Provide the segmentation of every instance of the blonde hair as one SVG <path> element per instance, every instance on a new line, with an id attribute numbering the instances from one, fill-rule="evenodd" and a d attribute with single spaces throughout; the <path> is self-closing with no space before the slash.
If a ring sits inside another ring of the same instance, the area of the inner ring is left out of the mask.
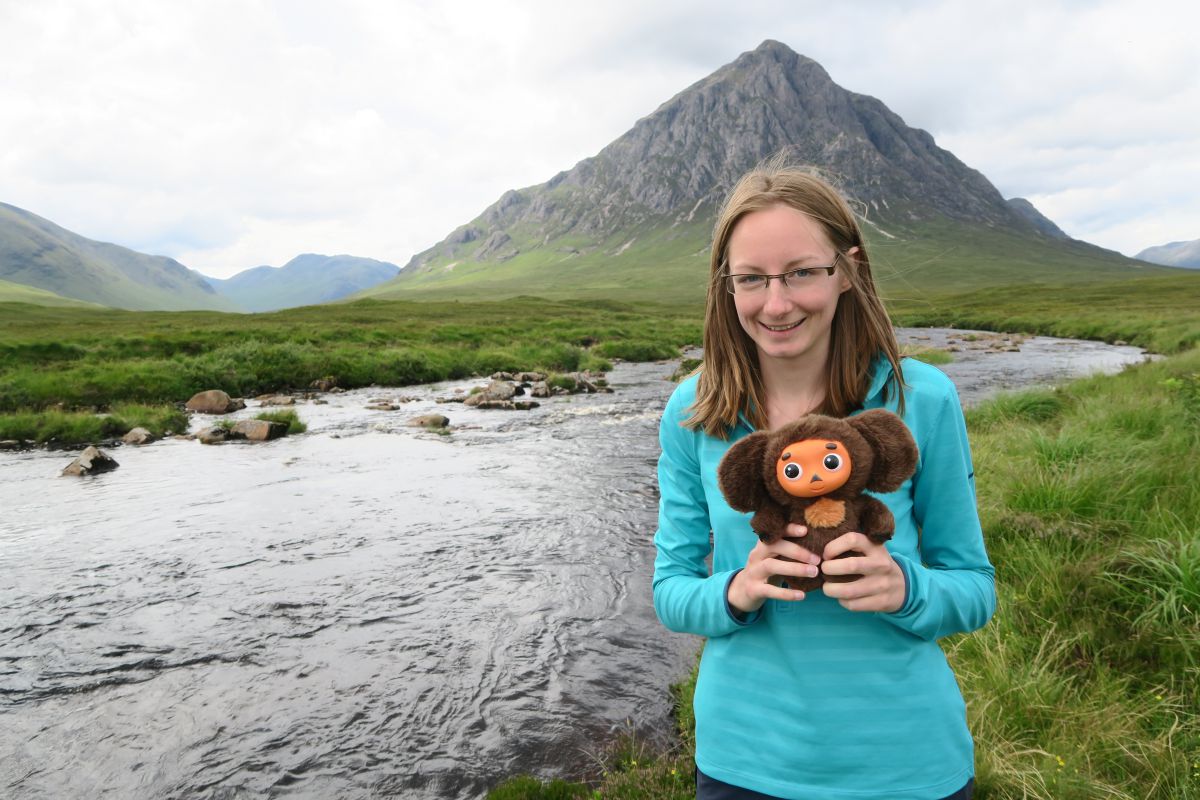
<path id="1" fill-rule="evenodd" d="M 704 331 L 704 362 L 699 375 L 696 400 L 686 426 L 727 439 L 741 411 L 756 429 L 767 428 L 765 396 L 756 347 L 739 322 L 732 296 L 725 287 L 728 242 L 736 225 L 745 215 L 781 204 L 802 212 L 820 225 L 838 253 L 838 267 L 851 286 L 839 296 L 833 320 L 825 396 L 818 413 L 842 418 L 862 405 L 869 387 L 871 364 L 880 353 L 890 362 L 894 373 L 888 384 L 898 392 L 901 414 L 904 404 L 899 349 L 890 320 L 877 293 L 861 229 L 848 204 L 835 189 L 809 169 L 786 164 L 777 158 L 753 169 L 738 181 L 721 209 L 714 229 Z M 846 251 L 858 247 L 853 255 Z"/>

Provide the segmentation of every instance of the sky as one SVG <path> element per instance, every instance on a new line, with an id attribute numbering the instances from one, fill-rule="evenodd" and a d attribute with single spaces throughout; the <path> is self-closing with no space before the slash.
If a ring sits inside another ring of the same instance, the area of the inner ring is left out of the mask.
<path id="1" fill-rule="evenodd" d="M 1149 246 L 1200 237 L 1200 4 L 1187 0 L 1092 2 L 1064 0 L 787 0 L 779 2 L 491 0 L 487 2 L 243 0 L 0 0 L 0 201 L 26 209 L 86 237 L 170 257 L 215 278 L 260 265 L 280 266 L 300 253 L 351 254 L 404 264 L 512 189 L 538 184 L 596 153 L 669 98 L 770 38 L 820 62 L 840 86 L 876 98 L 990 180 L 1005 197 L 1024 196 L 1072 236 L 1131 255 Z"/>

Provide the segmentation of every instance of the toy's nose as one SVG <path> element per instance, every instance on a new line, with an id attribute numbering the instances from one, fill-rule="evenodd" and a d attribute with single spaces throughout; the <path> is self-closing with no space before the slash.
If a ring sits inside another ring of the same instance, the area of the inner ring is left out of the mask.
<path id="1" fill-rule="evenodd" d="M 809 483 L 820 482 L 823 480 L 816 474 L 814 474 L 811 479 Z"/>

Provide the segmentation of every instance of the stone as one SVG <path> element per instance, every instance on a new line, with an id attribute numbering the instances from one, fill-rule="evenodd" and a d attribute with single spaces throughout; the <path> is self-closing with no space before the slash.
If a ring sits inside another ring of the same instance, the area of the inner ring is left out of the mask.
<path id="1" fill-rule="evenodd" d="M 336 388 L 336 384 L 333 378 L 329 377 L 315 380 L 310 384 L 310 388 L 323 392 L 329 392 Z"/>
<path id="2" fill-rule="evenodd" d="M 99 449 L 93 446 L 89 446 L 69 465 L 61 471 L 63 476 L 83 476 L 115 470 L 119 465 L 116 461 Z"/>
<path id="3" fill-rule="evenodd" d="M 273 440 L 286 435 L 288 427 L 286 423 L 265 420 L 251 419 L 239 420 L 233 427 L 231 432 L 241 438 L 256 442 Z"/>
<path id="4" fill-rule="evenodd" d="M 244 435 L 222 426 L 215 426 L 198 431 L 195 438 L 203 444 L 220 444 L 228 441 L 232 441 L 245 438 Z"/>
<path id="5" fill-rule="evenodd" d="M 540 380 L 532 383 L 530 391 L 530 396 L 537 398 L 545 398 L 550 397 L 550 389 L 547 382 L 544 380 Z"/>
<path id="6" fill-rule="evenodd" d="M 447 427 L 449 423 L 449 419 L 443 415 L 437 414 L 429 414 L 410 419 L 406 424 L 413 427 L 422 427 L 430 429 L 443 429 Z"/>
<path id="7" fill-rule="evenodd" d="M 208 414 L 224 414 L 245 408 L 244 402 L 239 399 L 235 400 L 222 390 L 208 390 L 194 395 L 186 404 L 186 408 L 190 411 Z"/>
<path id="8" fill-rule="evenodd" d="M 544 381 L 546 377 L 543 373 L 535 372 L 520 372 L 515 375 L 515 380 L 521 383 L 529 383 L 531 384 L 540 381 Z"/>
<path id="9" fill-rule="evenodd" d="M 282 395 L 277 394 L 273 395 L 264 395 L 257 398 L 261 405 L 280 406 L 291 406 L 295 405 L 295 398 L 289 395 Z"/>
<path id="10" fill-rule="evenodd" d="M 479 407 L 495 407 L 493 406 L 484 406 L 483 403 L 489 403 L 511 401 L 517 393 L 517 388 L 513 384 L 503 380 L 493 379 L 491 383 L 481 391 L 469 396 L 463 403 L 468 406 Z"/>
<path id="11" fill-rule="evenodd" d="M 140 427 L 135 427 L 125 434 L 121 441 L 125 444 L 134 445 L 144 445 L 152 442 L 156 439 L 147 429 Z"/>

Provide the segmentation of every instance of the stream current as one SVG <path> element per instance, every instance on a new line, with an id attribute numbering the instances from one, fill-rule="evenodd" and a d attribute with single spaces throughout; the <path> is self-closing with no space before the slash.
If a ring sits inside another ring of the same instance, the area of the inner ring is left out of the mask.
<path id="1" fill-rule="evenodd" d="M 0 453 L 0 796 L 15 798 L 367 798 L 476 798 L 513 773 L 574 777 L 594 772 L 596 755 L 623 730 L 667 742 L 672 725 L 667 687 L 690 669 L 699 640 L 665 631 L 649 602 L 656 514 L 657 426 L 675 363 L 622 364 L 608 375 L 614 393 L 551 398 L 532 411 L 488 411 L 435 402 L 481 381 L 327 394 L 328 405 L 299 404 L 309 432 L 266 444 L 207 446 L 181 439 L 107 449 L 122 466 L 114 472 L 82 479 L 57 476 L 75 454 L 50 449 Z M 1121 368 L 1144 357 L 1135 349 L 1034 337 L 1012 352 L 968 348 L 946 367 L 967 404 L 997 390 Z M 427 412 L 448 415 L 454 432 L 441 436 L 404 423 Z M 934 347 L 964 331 L 902 331 L 902 339 Z M 397 412 L 365 410 L 373 399 L 406 400 Z M 197 415 L 192 431 L 214 421 Z"/>

